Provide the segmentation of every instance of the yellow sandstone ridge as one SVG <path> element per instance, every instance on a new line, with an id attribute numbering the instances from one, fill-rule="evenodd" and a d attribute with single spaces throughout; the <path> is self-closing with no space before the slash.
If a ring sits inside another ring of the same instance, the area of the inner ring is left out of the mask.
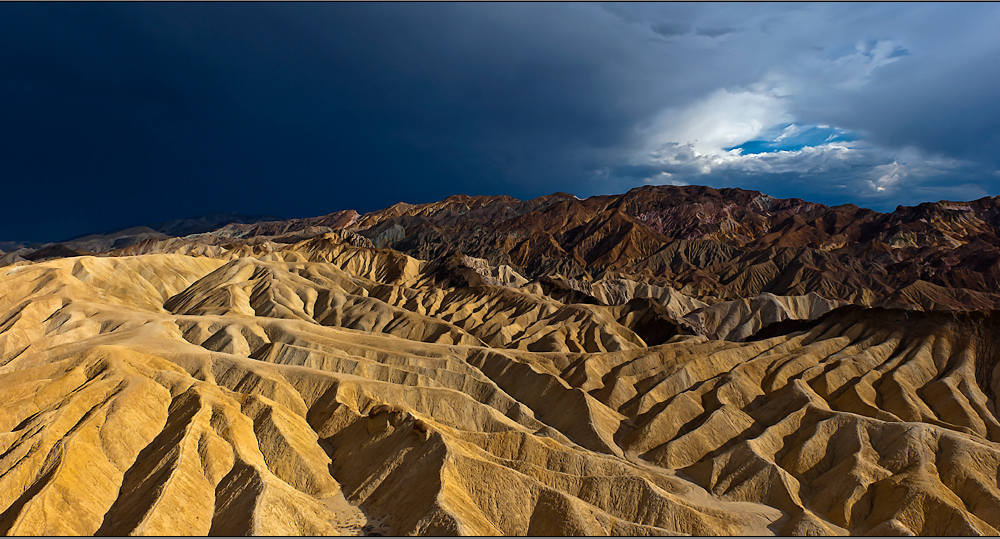
<path id="1" fill-rule="evenodd" d="M 994 535 L 1000 532 L 1000 424 L 996 414 L 998 317 L 991 312 L 951 314 L 836 306 L 820 298 L 763 298 L 774 321 L 823 315 L 820 319 L 756 341 L 751 335 L 772 320 L 753 319 L 754 302 L 707 305 L 672 290 L 619 279 L 589 284 L 588 294 L 617 300 L 606 305 L 565 302 L 507 267 L 495 268 L 478 259 L 422 261 L 385 249 L 356 245 L 333 233 L 290 245 L 246 244 L 233 248 L 175 242 L 176 252 L 62 259 L 0 267 L 0 532 L 11 535 L 311 535 L 315 534 L 612 535 L 863 534 Z M 715 340 L 686 331 L 684 316 L 747 342 Z M 674 328 L 652 344 L 653 328 Z"/>

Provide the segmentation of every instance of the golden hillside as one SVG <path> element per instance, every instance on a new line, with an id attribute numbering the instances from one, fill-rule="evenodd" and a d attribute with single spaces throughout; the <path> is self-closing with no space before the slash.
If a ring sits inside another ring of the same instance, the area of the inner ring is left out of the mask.
<path id="1" fill-rule="evenodd" d="M 0 269 L 0 530 L 13 535 L 467 534 L 477 535 L 997 534 L 1000 529 L 1000 423 L 996 417 L 998 317 L 990 311 L 951 313 L 841 307 L 818 296 L 772 296 L 708 304 L 672 289 L 615 276 L 592 281 L 554 276 L 530 280 L 513 269 L 466 256 L 419 260 L 336 232 L 294 243 L 248 242 L 223 246 L 171 239 L 141 254 L 20 262 Z"/>

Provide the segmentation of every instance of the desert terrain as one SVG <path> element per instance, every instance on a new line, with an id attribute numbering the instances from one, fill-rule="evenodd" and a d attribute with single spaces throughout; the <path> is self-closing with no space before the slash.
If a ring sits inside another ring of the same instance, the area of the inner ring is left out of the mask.
<path id="1" fill-rule="evenodd" d="M 10 535 L 995 535 L 1000 533 L 1000 368 L 1000 198 L 932 203 L 881 213 L 851 205 L 832 207 L 750 191 L 691 186 L 638 188 L 621 195 L 578 198 L 561 192 L 531 200 L 457 195 L 431 204 L 401 204 L 366 214 L 345 210 L 314 218 L 141 227 L 0 253 L 0 532 Z"/>

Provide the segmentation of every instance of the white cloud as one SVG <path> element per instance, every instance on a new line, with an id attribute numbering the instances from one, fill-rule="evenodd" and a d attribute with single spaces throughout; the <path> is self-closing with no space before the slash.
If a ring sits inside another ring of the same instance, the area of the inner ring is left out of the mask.
<path id="1" fill-rule="evenodd" d="M 909 53 L 893 40 L 866 40 L 858 43 L 852 51 L 822 58 L 815 55 L 794 69 L 774 68 L 756 83 L 741 87 L 716 89 L 698 101 L 685 107 L 673 107 L 663 111 L 643 134 L 646 142 L 632 160 L 633 164 L 649 165 L 661 171 L 643 179 L 644 183 L 706 183 L 720 177 L 735 178 L 739 175 L 748 178 L 747 183 L 767 175 L 793 175 L 802 180 L 836 176 L 836 181 L 829 181 L 828 189 L 841 189 L 848 184 L 861 197 L 888 198 L 911 180 L 919 181 L 931 174 L 961 168 L 961 163 L 930 157 L 912 148 L 896 149 L 879 148 L 862 140 L 848 141 L 839 140 L 847 130 L 827 123 L 809 124 L 791 112 L 801 98 L 813 99 L 810 93 L 818 84 L 834 91 L 854 90 L 867 85 L 876 71 Z M 799 149 L 753 153 L 737 148 L 726 150 L 753 140 L 788 143 L 814 128 L 836 130 L 819 143 Z"/>
<path id="2" fill-rule="evenodd" d="M 793 123 L 787 126 L 779 136 L 774 139 L 775 142 L 778 142 L 794 136 L 798 134 L 802 131 L 800 127 Z"/>
<path id="3" fill-rule="evenodd" d="M 875 70 L 899 60 L 901 56 L 907 55 L 906 49 L 891 40 L 860 41 L 856 46 L 854 53 L 842 56 L 830 62 L 823 62 L 822 70 L 828 78 L 833 78 L 835 87 L 846 89 L 856 89 L 867 84 Z"/>
<path id="4" fill-rule="evenodd" d="M 868 84 L 875 70 L 897 61 L 909 53 L 897 41 L 883 39 L 859 41 L 851 52 L 830 57 L 812 56 L 797 66 L 774 66 L 757 82 L 741 87 L 716 89 L 698 101 L 683 107 L 670 107 L 659 114 L 645 134 L 646 143 L 640 152 L 650 154 L 669 144 L 689 147 L 695 155 L 718 156 L 725 162 L 731 157 L 725 149 L 758 139 L 764 134 L 785 126 L 773 142 L 779 142 L 803 133 L 802 120 L 791 112 L 801 99 L 812 100 L 816 89 L 853 90 Z M 831 143 L 838 136 L 832 133 L 824 142 Z M 814 127 L 829 129 L 830 125 L 822 122 Z"/>
<path id="5" fill-rule="evenodd" d="M 759 136 L 766 130 L 776 125 L 790 122 L 793 118 L 786 110 L 781 98 L 775 91 L 767 89 L 732 91 L 721 88 L 687 109 L 669 109 L 663 112 L 653 124 L 645 151 L 657 149 L 666 144 L 675 143 L 688 146 L 699 155 L 717 155 L 726 153 L 723 148 L 740 145 Z"/>
<path id="6" fill-rule="evenodd" d="M 862 141 L 838 141 L 804 147 L 800 149 L 760 153 L 742 153 L 738 150 L 707 154 L 695 151 L 692 145 L 667 144 L 650 155 L 650 165 L 659 171 L 643 180 L 648 184 L 706 183 L 742 179 L 744 185 L 754 186 L 754 177 L 769 182 L 779 177 L 793 179 L 818 192 L 851 189 L 855 198 L 890 201 L 904 193 L 904 190 L 926 185 L 928 181 L 946 175 L 967 171 L 972 163 L 928 155 L 914 148 L 891 150 L 874 146 Z M 758 184 L 756 188 L 767 188 Z"/>
<path id="7" fill-rule="evenodd" d="M 872 168 L 872 172 L 876 177 L 868 182 L 869 186 L 878 193 L 882 193 L 894 188 L 899 182 L 901 178 L 905 178 L 907 174 L 907 167 L 895 161 L 891 163 L 882 165 L 878 165 Z"/>
<path id="8" fill-rule="evenodd" d="M 643 183 L 647 185 L 663 185 L 682 186 L 691 185 L 688 183 L 680 180 L 674 179 L 672 174 L 668 172 L 659 172 L 659 173 L 648 177 L 643 180 Z"/>

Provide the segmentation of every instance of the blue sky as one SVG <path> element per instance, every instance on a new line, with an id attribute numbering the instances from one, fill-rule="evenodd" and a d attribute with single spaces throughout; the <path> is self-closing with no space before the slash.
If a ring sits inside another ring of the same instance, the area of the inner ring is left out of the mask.
<path id="1" fill-rule="evenodd" d="M 268 4 L 40 4 L 0 4 L 0 173 L 8 197 L 0 240 L 44 240 L 215 211 L 307 216 L 349 208 L 368 211 L 400 202 L 427 202 L 455 194 L 508 194 L 523 199 L 562 190 L 586 197 L 651 184 L 731 186 L 829 204 L 854 203 L 883 211 L 924 201 L 972 199 L 1000 194 L 1000 5 L 967 3 L 799 4 L 732 3 L 622 4 Z"/>

